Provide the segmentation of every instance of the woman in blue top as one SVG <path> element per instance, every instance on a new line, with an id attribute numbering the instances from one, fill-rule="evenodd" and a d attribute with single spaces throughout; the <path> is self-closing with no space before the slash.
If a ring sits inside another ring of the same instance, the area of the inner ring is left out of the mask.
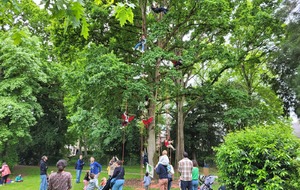
<path id="1" fill-rule="evenodd" d="M 118 160 L 116 163 L 116 167 L 112 176 L 112 179 L 115 178 L 115 182 L 112 188 L 112 190 L 122 190 L 123 188 L 124 182 L 125 182 L 124 178 L 125 172 L 124 168 L 122 166 L 122 161 Z"/>
<path id="2" fill-rule="evenodd" d="M 98 179 L 98 177 L 101 171 L 102 171 L 102 167 L 100 163 L 99 165 L 99 163 L 95 161 L 94 157 L 91 157 L 90 160 L 90 173 L 96 174 L 95 175 L 95 179 Z"/>

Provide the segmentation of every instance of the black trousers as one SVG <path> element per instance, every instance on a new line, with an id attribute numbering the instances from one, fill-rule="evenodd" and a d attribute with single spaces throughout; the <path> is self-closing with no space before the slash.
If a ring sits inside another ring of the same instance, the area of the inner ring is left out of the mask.
<path id="1" fill-rule="evenodd" d="M 9 173 L 8 175 L 2 176 L 2 183 L 5 184 L 6 184 L 7 180 L 8 176 L 9 178 Z"/>

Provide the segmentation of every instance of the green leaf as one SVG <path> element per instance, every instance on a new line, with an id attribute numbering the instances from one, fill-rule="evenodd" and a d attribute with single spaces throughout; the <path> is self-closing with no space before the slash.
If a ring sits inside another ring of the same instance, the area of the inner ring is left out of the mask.
<path id="1" fill-rule="evenodd" d="M 117 20 L 119 20 L 121 27 L 125 25 L 127 22 L 127 21 L 132 24 L 133 22 L 134 15 L 131 7 L 127 7 L 123 4 L 122 3 L 118 3 L 117 6 L 114 7 L 115 12 L 115 16 Z"/>
<path id="2" fill-rule="evenodd" d="M 86 40 L 88 38 L 89 30 L 88 25 L 85 18 L 82 18 L 82 23 L 81 34 Z"/>
<path id="3" fill-rule="evenodd" d="M 96 0 L 93 2 L 97 5 L 101 5 L 103 3 L 102 0 Z"/>
<path id="4" fill-rule="evenodd" d="M 14 32 L 13 36 L 12 34 L 12 38 L 13 40 L 15 45 L 19 45 L 22 41 L 24 37 L 25 39 L 27 36 L 24 31 L 20 30 L 22 31 L 18 31 Z"/>

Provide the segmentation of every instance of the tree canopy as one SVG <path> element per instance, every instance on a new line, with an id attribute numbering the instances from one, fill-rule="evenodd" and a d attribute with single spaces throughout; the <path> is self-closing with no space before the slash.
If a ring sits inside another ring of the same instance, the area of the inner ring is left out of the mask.
<path id="1" fill-rule="evenodd" d="M 298 112 L 298 53 L 298 25 L 297 17 L 287 23 L 289 16 L 296 4 L 291 1 L 241 1 L 227 0 L 211 1 L 207 0 L 201 1 L 186 0 L 182 1 L 157 1 L 158 5 L 167 7 L 167 13 L 156 13 L 151 10 L 152 1 L 143 0 L 119 1 L 67 1 L 63 0 L 57 1 L 44 0 L 39 6 L 30 0 L 2 0 L 0 6 L 0 96 L 0 136 L 0 155 L 14 163 L 20 160 L 25 163 L 33 163 L 45 153 L 54 159 L 67 154 L 66 146 L 78 143 L 86 155 L 93 154 L 102 159 L 115 155 L 125 159 L 133 158 L 136 163 L 144 151 L 148 153 L 150 163 L 153 164 L 164 147 L 162 141 L 166 138 L 173 139 L 176 147 L 172 162 L 178 161 L 186 150 L 202 163 L 206 158 L 214 155 L 213 146 L 219 145 L 226 134 L 255 125 L 272 124 L 280 122 L 288 115 L 288 110 L 294 108 Z M 146 38 L 145 52 L 132 50 L 143 34 Z M 134 120 L 122 127 L 124 113 L 134 116 Z M 143 125 L 142 120 L 154 119 L 149 125 Z M 173 65 L 180 62 L 179 67 Z"/>

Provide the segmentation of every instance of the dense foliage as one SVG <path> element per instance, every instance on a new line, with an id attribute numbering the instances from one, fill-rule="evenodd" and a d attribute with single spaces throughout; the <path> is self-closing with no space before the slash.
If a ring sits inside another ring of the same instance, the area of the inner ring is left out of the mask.
<path id="1" fill-rule="evenodd" d="M 232 133 L 225 137 L 225 142 L 218 148 L 216 157 L 217 163 L 221 177 L 228 189 L 264 189 L 268 190 L 291 189 L 299 189 L 300 186 L 299 181 L 299 163 L 299 149 L 300 143 L 299 139 L 294 136 L 290 127 L 279 123 L 278 125 L 262 126 L 250 128 Z"/>
<path id="2" fill-rule="evenodd" d="M 174 154 L 175 161 L 181 158 L 183 151 L 187 151 L 200 161 L 214 154 L 212 147 L 223 141 L 223 137 L 229 132 L 243 129 L 247 126 L 276 123 L 288 115 L 288 110 L 292 105 L 297 109 L 298 77 L 298 28 L 297 17 L 291 22 L 287 22 L 287 16 L 297 5 L 291 1 L 246 1 L 225 0 L 213 1 L 208 0 L 200 1 L 189 0 L 179 1 L 158 1 L 159 6 L 168 6 L 168 13 L 155 14 L 150 7 L 153 2 L 148 0 L 114 1 L 69 1 L 63 0 L 55 1 L 45 0 L 40 7 L 30 0 L 0 0 L 0 97 L 0 156 L 5 160 L 17 161 L 17 157 L 24 163 L 36 164 L 41 155 L 47 154 L 53 163 L 58 157 L 69 156 L 65 147 L 78 143 L 86 155 L 90 153 L 102 159 L 116 155 L 120 158 L 124 152 L 125 160 L 131 158 L 139 159 L 142 151 L 148 150 L 150 164 L 164 147 L 162 143 L 158 147 L 160 132 L 169 133 L 177 149 Z M 142 34 L 147 37 L 146 49 L 144 53 L 132 50 Z M 121 127 L 121 116 L 125 111 L 136 118 L 125 127 Z M 146 128 L 141 121 L 153 117 L 153 122 Z M 171 61 L 182 60 L 183 65 L 176 69 Z"/>

